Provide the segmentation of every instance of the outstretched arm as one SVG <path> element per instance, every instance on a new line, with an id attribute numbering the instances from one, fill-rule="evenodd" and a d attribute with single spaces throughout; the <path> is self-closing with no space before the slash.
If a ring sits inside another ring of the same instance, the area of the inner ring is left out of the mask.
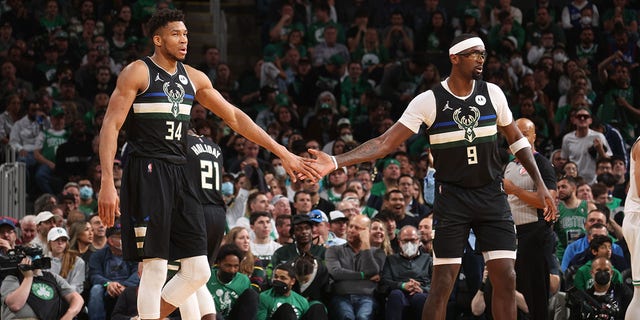
<path id="1" fill-rule="evenodd" d="M 109 227 L 113 226 L 116 214 L 119 212 L 119 199 L 115 187 L 113 177 L 113 162 L 117 148 L 117 141 L 118 133 L 124 122 L 131 107 L 137 93 L 146 87 L 148 80 L 148 74 L 146 65 L 140 61 L 136 61 L 123 69 L 118 78 L 117 84 L 109 102 L 100 133 L 100 139 L 99 154 L 102 171 L 101 182 L 101 189 L 98 196 L 98 212 L 101 219 L 105 226 Z"/>
<path id="2" fill-rule="evenodd" d="M 313 155 L 317 157 L 317 162 L 311 164 L 322 177 L 333 171 L 338 167 L 347 166 L 380 158 L 388 154 L 397 148 L 397 146 L 407 140 L 410 136 L 414 134 L 411 130 L 402 124 L 397 122 L 383 134 L 375 138 L 369 140 L 352 150 L 348 152 L 335 156 L 335 163 L 331 156 L 318 150 L 309 149 L 308 151 Z"/>
<path id="3" fill-rule="evenodd" d="M 247 115 L 243 111 L 226 101 L 219 92 L 212 87 L 211 83 L 205 74 L 191 67 L 187 66 L 187 70 L 191 79 L 194 83 L 197 91 L 196 96 L 196 100 L 201 103 L 204 107 L 210 110 L 225 121 L 232 129 L 248 139 L 269 150 L 280 158 L 287 172 L 291 176 L 292 181 L 296 182 L 296 174 L 315 179 L 322 178 L 315 170 L 307 164 L 309 162 L 289 152 L 286 148 L 275 141 Z"/>
<path id="4" fill-rule="evenodd" d="M 527 141 L 528 146 L 520 149 L 515 154 L 515 155 L 523 165 L 536 185 L 536 192 L 540 202 L 544 203 L 545 220 L 552 221 L 556 219 L 557 209 L 554 203 L 554 199 L 544 183 L 537 166 L 530 146 Z M 524 137 L 516 126 L 514 121 L 503 127 L 499 127 L 500 131 L 506 138 L 510 145 Z"/>

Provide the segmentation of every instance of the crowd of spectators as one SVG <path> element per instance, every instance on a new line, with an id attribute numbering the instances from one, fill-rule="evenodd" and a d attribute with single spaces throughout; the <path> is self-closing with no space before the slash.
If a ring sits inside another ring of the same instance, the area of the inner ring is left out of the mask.
<path id="1" fill-rule="evenodd" d="M 554 227 L 558 244 L 548 262 L 552 278 L 561 283 L 549 292 L 556 318 L 566 317 L 567 305 L 576 308 L 572 315 L 580 314 L 574 287 L 590 294 L 615 287 L 618 295 L 629 272 L 629 255 L 620 230 L 628 181 L 628 150 L 640 132 L 639 12 L 637 0 L 592 1 L 584 0 L 562 1 L 537 0 L 520 9 L 509 0 L 466 0 L 453 5 L 437 0 L 258 0 L 257 4 L 262 56 L 244 70 L 233 70 L 214 46 L 203 47 L 203 61 L 186 61 L 206 73 L 217 91 L 252 117 L 270 136 L 296 154 L 309 157 L 307 149 L 319 149 L 336 156 L 385 131 L 398 119 L 411 99 L 445 80 L 449 69 L 448 48 L 453 37 L 462 33 L 474 33 L 485 41 L 487 51 L 482 78 L 502 87 L 515 118 L 529 118 L 536 126 L 535 150 L 551 160 L 557 174 L 559 218 Z M 278 158 L 229 129 L 214 115 L 195 102 L 191 112 L 193 130 L 221 145 L 224 157 L 223 195 L 227 206 L 227 244 L 237 246 L 224 249 L 210 286 L 220 314 L 273 314 L 264 304 L 286 296 L 298 316 L 306 309 L 324 314 L 311 306 L 319 302 L 329 307 L 331 319 L 361 315 L 363 319 L 419 316 L 430 285 L 433 195 L 435 184 L 428 138 L 421 130 L 386 159 L 338 169 L 319 182 L 307 180 L 291 182 Z M 0 164 L 12 151 L 27 168 L 28 215 L 19 221 L 0 219 L 0 250 L 6 251 L 17 244 L 38 243 L 56 262 L 54 272 L 70 279 L 70 288 L 93 302 L 94 315 L 110 314 L 118 295 L 137 284 L 137 267 L 121 261 L 118 229 L 107 232 L 96 215 L 101 169 L 97 154 L 101 123 L 119 72 L 129 62 L 153 53 L 145 23 L 155 9 L 177 6 L 171 0 L 157 1 L 30 1 L 8 0 L 0 2 Z M 483 265 L 471 235 L 459 280 L 451 300 L 450 314 L 468 318 L 478 310 L 471 302 L 491 287 L 482 275 Z M 113 168 L 117 188 L 121 183 L 126 133 L 124 129 L 118 141 L 118 155 Z M 236 300 L 260 304 L 254 309 L 233 309 Z M 96 274 L 107 265 L 118 270 L 111 275 Z M 620 313 L 628 301 L 617 297 Z M 597 273 L 604 270 L 611 274 L 607 281 Z M 261 296 L 242 294 L 247 287 Z M 78 282 L 79 270 L 84 272 L 84 282 Z M 309 306 L 299 301 L 298 295 L 308 299 Z M 276 270 L 278 285 L 271 289 Z"/>

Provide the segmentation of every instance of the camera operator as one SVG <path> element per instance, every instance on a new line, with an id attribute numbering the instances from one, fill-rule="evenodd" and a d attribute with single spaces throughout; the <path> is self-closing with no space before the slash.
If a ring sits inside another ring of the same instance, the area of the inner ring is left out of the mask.
<path id="1" fill-rule="evenodd" d="M 575 289 L 570 291 L 571 319 L 623 319 L 627 308 L 631 300 L 632 296 L 631 289 L 624 284 L 610 282 L 614 271 L 610 260 L 605 257 L 598 257 L 592 262 L 591 273 L 594 280 L 593 287 L 584 291 Z"/>
<path id="2" fill-rule="evenodd" d="M 14 249 L 17 237 L 15 230 L 16 227 L 13 221 L 5 217 L 0 217 L 0 254 L 6 254 L 8 250 Z"/>
<path id="3" fill-rule="evenodd" d="M 8 251 L 14 249 L 16 242 L 17 237 L 15 229 L 16 228 L 15 224 L 12 220 L 5 217 L 0 217 L 0 256 L 4 257 L 7 255 Z M 0 283 L 2 282 L 8 273 L 0 270 Z"/>
<path id="4" fill-rule="evenodd" d="M 82 297 L 72 289 L 70 285 L 60 276 L 39 269 L 31 270 L 23 270 L 23 267 L 31 266 L 31 257 L 22 258 L 19 276 L 9 275 L 3 280 L 0 289 L 0 293 L 2 297 L 1 318 L 5 320 L 16 319 L 39 319 L 43 320 L 56 319 L 73 319 L 80 311 L 84 303 Z"/>

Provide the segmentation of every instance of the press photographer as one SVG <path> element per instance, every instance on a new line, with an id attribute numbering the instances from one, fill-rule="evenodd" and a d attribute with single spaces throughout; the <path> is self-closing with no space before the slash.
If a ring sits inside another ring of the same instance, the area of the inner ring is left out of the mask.
<path id="1" fill-rule="evenodd" d="M 604 319 L 608 320 L 623 319 L 627 308 L 631 300 L 632 296 L 631 289 L 624 284 L 611 283 L 611 277 L 613 273 L 611 263 L 606 257 L 599 257 L 594 260 L 592 264 L 591 273 L 594 280 L 594 286 L 584 291 L 573 288 L 569 290 L 569 303 L 571 310 L 571 319 Z"/>
<path id="2" fill-rule="evenodd" d="M 44 320 L 65 319 L 72 320 L 80 311 L 84 302 L 81 296 L 73 290 L 64 279 L 57 275 L 41 269 L 47 267 L 48 258 L 40 258 L 41 252 L 29 251 L 29 249 L 25 252 L 23 247 L 18 247 L 2 257 L 3 267 L 14 262 L 15 257 L 24 256 L 16 266 L 19 271 L 17 275 L 9 274 L 2 282 L 0 289 L 1 302 L 2 302 L 0 318 L 5 320 L 16 319 L 37 319 Z M 32 259 L 39 261 L 32 265 Z M 30 254 L 35 256 L 26 255 Z"/>

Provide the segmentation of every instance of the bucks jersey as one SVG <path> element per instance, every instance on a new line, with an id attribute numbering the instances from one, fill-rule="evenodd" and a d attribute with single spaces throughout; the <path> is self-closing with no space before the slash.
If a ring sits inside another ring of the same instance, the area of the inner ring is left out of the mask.
<path id="1" fill-rule="evenodd" d="M 449 91 L 446 79 L 430 90 L 417 96 L 409 105 L 399 121 L 408 128 L 417 133 L 420 126 L 423 122 L 428 126 L 427 133 L 430 139 L 431 151 L 434 157 L 435 179 L 440 182 L 451 184 L 465 188 L 475 188 L 486 185 L 493 181 L 501 174 L 502 169 L 497 143 L 498 126 L 505 126 L 511 123 L 513 119 L 505 97 L 500 88 L 493 84 L 482 81 L 475 81 L 471 94 L 465 97 L 457 97 Z"/>
<path id="2" fill-rule="evenodd" d="M 149 73 L 149 81 L 147 89 L 137 95 L 129 112 L 126 123 L 127 139 L 132 155 L 166 160 L 173 163 L 182 164 L 186 162 L 186 138 L 190 117 L 190 110 L 194 99 L 195 89 L 187 74 L 183 64 L 178 62 L 175 74 L 170 74 L 153 62 L 149 56 L 141 60 L 147 65 Z"/>
<path id="3" fill-rule="evenodd" d="M 187 175 L 190 183 L 193 184 L 193 188 L 199 201 L 203 204 L 214 204 L 224 207 L 225 205 L 220 191 L 221 187 L 223 160 L 221 149 L 218 145 L 203 137 L 187 135 L 187 141 L 188 145 L 187 154 Z"/>

